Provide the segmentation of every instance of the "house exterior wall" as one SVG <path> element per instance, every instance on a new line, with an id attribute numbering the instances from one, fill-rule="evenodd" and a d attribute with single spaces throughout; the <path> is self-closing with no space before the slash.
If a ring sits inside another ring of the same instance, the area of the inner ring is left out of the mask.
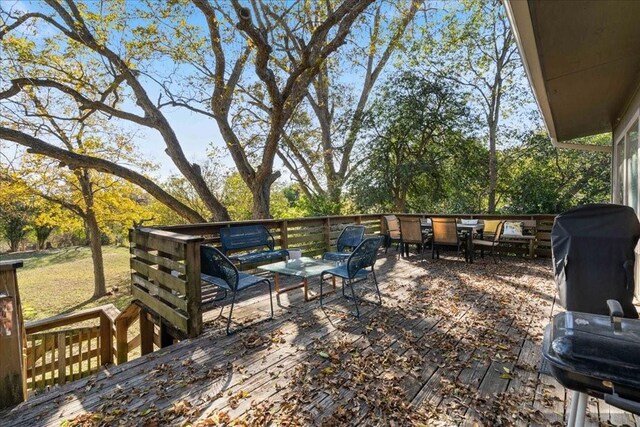
<path id="1" fill-rule="evenodd" d="M 639 87 L 627 109 L 623 114 L 620 120 L 613 130 L 614 155 L 612 157 L 612 199 L 614 203 L 624 204 L 633 207 L 640 216 L 640 152 L 640 87 Z M 636 298 L 640 299 L 640 243 L 636 248 L 635 272 L 636 292 Z"/>

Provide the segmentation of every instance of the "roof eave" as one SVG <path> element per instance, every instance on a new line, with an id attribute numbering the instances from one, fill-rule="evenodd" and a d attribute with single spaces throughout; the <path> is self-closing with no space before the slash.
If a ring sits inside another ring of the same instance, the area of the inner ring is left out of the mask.
<path id="1" fill-rule="evenodd" d="M 531 17 L 528 5 L 528 1 L 517 1 L 505 0 L 505 7 L 527 76 L 535 98 L 544 121 L 548 134 L 553 141 L 557 141 L 557 135 L 544 80 L 541 65 L 539 59 L 539 54 L 535 39 Z"/>

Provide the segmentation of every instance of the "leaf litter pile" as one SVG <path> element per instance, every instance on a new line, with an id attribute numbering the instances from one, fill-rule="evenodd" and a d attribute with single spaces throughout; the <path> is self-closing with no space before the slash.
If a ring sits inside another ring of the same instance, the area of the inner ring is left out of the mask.
<path id="1" fill-rule="evenodd" d="M 321 310 L 316 302 L 302 303 L 276 314 L 276 319 L 226 337 L 211 331 L 195 341 L 178 343 L 135 369 L 140 373 L 119 381 L 116 386 L 90 383 L 79 398 L 81 415 L 60 418 L 64 426 L 139 425 L 253 426 L 258 425 L 349 425 L 430 426 L 458 424 L 466 420 L 471 425 L 562 425 L 564 390 L 549 380 L 541 382 L 538 373 L 543 328 L 548 321 L 555 291 L 548 260 L 527 261 L 509 258 L 496 265 L 489 259 L 468 265 L 453 256 L 420 262 L 414 257 L 398 260 L 392 255 L 379 261 L 379 279 L 384 306 L 363 303 L 360 320 L 345 313 L 354 307 L 338 293 L 326 304 L 333 309 Z M 368 300 L 375 294 L 363 285 Z M 62 413 L 74 412 L 68 407 Z"/>

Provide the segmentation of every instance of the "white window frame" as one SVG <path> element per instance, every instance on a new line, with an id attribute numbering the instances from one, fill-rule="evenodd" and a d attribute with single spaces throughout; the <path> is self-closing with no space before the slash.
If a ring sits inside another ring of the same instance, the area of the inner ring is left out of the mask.
<path id="1" fill-rule="evenodd" d="M 615 154 L 614 159 L 615 161 L 612 170 L 614 177 L 612 181 L 614 184 L 612 198 L 614 203 L 627 205 L 629 201 L 627 200 L 628 172 L 626 154 L 627 135 L 634 124 L 638 127 L 638 138 L 640 139 L 640 107 L 631 118 L 626 126 L 622 130 L 618 139 L 614 141 L 614 150 Z M 621 155 L 623 168 L 622 177 L 622 196 L 623 200 L 615 200 L 618 195 L 619 179 L 621 178 L 618 173 L 618 166 Z M 640 205 L 640 181 L 638 184 L 638 204 Z M 640 214 L 640 206 L 636 206 L 632 207 Z M 640 141 L 638 142 L 638 150 L 640 151 Z M 640 152 L 638 154 L 639 163 L 640 161 Z M 638 169 L 640 170 L 640 164 Z"/>

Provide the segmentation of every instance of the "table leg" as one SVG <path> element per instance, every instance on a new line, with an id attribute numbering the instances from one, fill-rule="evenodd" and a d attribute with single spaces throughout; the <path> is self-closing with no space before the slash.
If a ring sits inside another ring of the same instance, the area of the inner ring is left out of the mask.
<path id="1" fill-rule="evenodd" d="M 283 288 L 280 287 L 280 276 L 278 272 L 274 272 L 274 280 L 275 290 L 277 294 L 279 294 L 290 291 L 291 290 L 298 289 L 304 286 L 306 286 L 306 279 L 305 278 L 305 283 L 298 284 Z M 306 298 L 306 287 L 305 288 L 305 300 Z"/>
<path id="2" fill-rule="evenodd" d="M 467 254 L 468 262 L 472 264 L 474 260 L 473 241 L 471 232 L 467 237 Z"/>
<path id="3" fill-rule="evenodd" d="M 319 298 L 319 293 L 310 296 L 309 293 L 309 285 L 308 280 L 309 279 L 305 278 L 303 280 L 303 284 L 299 286 L 304 286 L 304 293 L 305 301 L 311 301 L 316 299 Z M 333 276 L 332 279 L 332 289 L 323 293 L 326 295 L 336 292 L 337 287 L 336 282 L 335 276 Z"/>

